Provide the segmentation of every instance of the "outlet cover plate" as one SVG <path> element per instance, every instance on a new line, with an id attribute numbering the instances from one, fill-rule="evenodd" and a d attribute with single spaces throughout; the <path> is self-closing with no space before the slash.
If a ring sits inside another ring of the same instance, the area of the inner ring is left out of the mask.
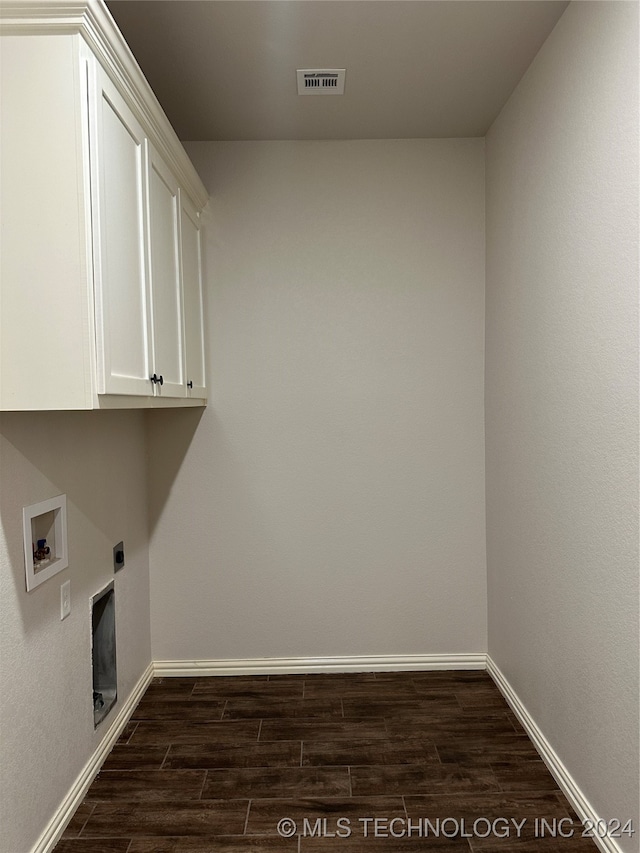
<path id="1" fill-rule="evenodd" d="M 60 617 L 62 621 L 69 616 L 71 611 L 70 579 L 69 579 L 63 583 L 60 588 Z"/>

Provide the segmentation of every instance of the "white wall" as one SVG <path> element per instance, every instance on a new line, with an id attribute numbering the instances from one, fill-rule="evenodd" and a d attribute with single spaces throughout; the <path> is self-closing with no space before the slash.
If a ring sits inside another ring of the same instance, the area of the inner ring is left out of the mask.
<path id="1" fill-rule="evenodd" d="M 2 415 L 0 422 L 0 682 L 2 693 L 0 725 L 1 758 L 0 762 L 1 820 L 0 849 L 5 853 L 28 853 L 91 756 L 120 707 L 150 662 L 148 541 L 146 503 L 146 465 L 143 416 L 138 413 L 114 412 L 16 413 Z M 96 732 L 93 727 L 90 598 L 113 578 L 112 547 L 121 539 L 125 541 L 126 565 L 116 577 L 116 608 L 118 703 Z M 22 507 L 64 493 L 68 496 L 69 567 L 28 594 L 25 589 L 22 535 Z M 72 613 L 60 622 L 60 584 L 71 578 Z"/>
<path id="2" fill-rule="evenodd" d="M 186 146 L 213 199 L 206 232 L 211 400 L 196 431 L 197 414 L 158 411 L 150 419 L 151 566 L 152 644 L 154 659 L 236 659 L 266 657 L 484 652 L 486 645 L 483 437 L 484 197 L 483 140 L 333 142 L 197 143 Z"/>
<path id="3" fill-rule="evenodd" d="M 638 8 L 636 3 L 586 2 L 568 8 L 487 136 L 487 320 L 486 324 L 487 542 L 489 598 L 489 651 L 598 813 L 605 818 L 638 819 L 638 628 L 637 327 L 638 215 L 637 128 Z M 623 848 L 638 851 L 637 840 L 625 838 Z"/>

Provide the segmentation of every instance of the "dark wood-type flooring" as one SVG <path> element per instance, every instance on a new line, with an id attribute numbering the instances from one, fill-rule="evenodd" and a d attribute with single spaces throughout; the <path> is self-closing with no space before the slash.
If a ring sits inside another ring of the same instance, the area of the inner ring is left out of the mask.
<path id="1" fill-rule="evenodd" d="M 583 837 L 579 821 L 489 676 L 482 671 L 192 678 L 154 679 L 55 849 L 55 853 L 225 853 L 275 851 L 286 853 L 386 853 L 447 850 L 451 853 L 505 853 L 512 850 L 521 853 L 596 853 L 595 843 Z M 286 817 L 297 824 L 292 838 L 280 837 L 276 825 Z M 573 826 L 574 836 L 552 838 L 549 827 L 561 826 L 566 835 Z M 544 818 L 546 837 L 539 837 Z"/>

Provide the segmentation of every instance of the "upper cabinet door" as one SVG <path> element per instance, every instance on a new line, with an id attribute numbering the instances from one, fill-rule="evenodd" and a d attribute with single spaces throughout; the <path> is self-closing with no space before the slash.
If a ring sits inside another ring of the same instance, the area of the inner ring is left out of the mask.
<path id="1" fill-rule="evenodd" d="M 152 324 L 152 373 L 157 376 L 156 393 L 162 396 L 185 397 L 183 312 L 180 276 L 179 245 L 179 184 L 152 144 L 148 143 L 148 195 L 149 263 Z"/>
<path id="2" fill-rule="evenodd" d="M 189 396 L 203 398 L 207 397 L 205 367 L 205 346 L 203 304 L 201 244 L 200 218 L 195 208 L 185 194 L 181 191 L 180 196 L 181 258 L 181 266 L 183 289 L 186 362 L 186 377 Z"/>
<path id="3" fill-rule="evenodd" d="M 151 395 L 154 387 L 150 380 L 151 341 L 150 337 L 145 249 L 145 176 L 146 170 L 145 135 L 141 126 L 114 85 L 97 63 L 91 63 L 90 108 L 90 149 L 92 180 L 91 185 L 93 215 L 96 318 L 97 390 L 100 394 Z"/>

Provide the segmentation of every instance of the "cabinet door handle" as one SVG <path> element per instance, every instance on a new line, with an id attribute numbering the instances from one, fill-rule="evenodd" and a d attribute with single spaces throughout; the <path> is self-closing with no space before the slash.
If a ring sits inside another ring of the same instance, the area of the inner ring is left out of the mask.
<path id="1" fill-rule="evenodd" d="M 193 387 L 193 382 L 191 380 L 186 383 L 186 384 L 188 388 L 192 389 Z"/>
<path id="2" fill-rule="evenodd" d="M 160 380 L 158 378 L 155 372 L 150 378 L 150 381 L 155 384 Z"/>
<path id="3" fill-rule="evenodd" d="M 160 375 L 157 380 L 160 385 L 162 386 L 164 381 L 162 375 Z"/>

